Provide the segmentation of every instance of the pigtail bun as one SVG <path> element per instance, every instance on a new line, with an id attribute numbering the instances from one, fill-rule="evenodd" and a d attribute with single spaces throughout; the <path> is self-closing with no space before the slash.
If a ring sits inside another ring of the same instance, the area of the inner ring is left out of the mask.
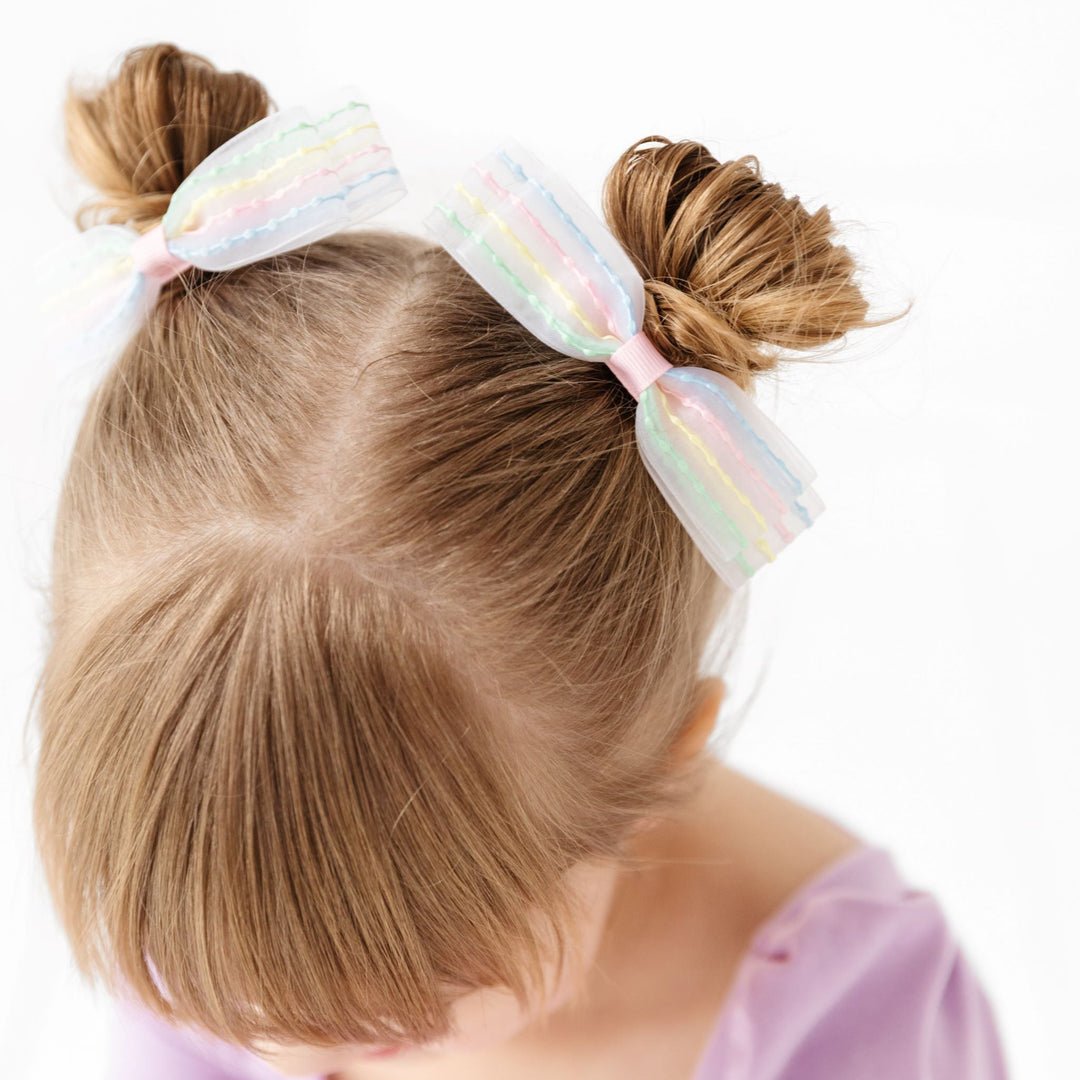
<path id="1" fill-rule="evenodd" d="M 834 241 L 835 226 L 826 206 L 810 214 L 796 196 L 787 196 L 779 184 L 763 180 L 756 156 L 721 163 L 701 143 L 649 135 L 625 150 L 605 180 L 601 199 L 608 225 L 629 254 L 645 281 L 646 307 L 643 328 L 670 362 L 718 369 L 749 393 L 754 375 L 772 369 L 782 357 L 780 349 L 808 350 L 843 336 L 848 330 L 880 325 L 904 314 L 877 321 L 865 319 L 869 305 L 855 281 L 858 265 L 849 250 Z"/>
<path id="2" fill-rule="evenodd" d="M 84 89 L 69 81 L 64 106 L 66 148 L 78 172 L 101 193 L 81 206 L 74 217 L 80 230 L 99 223 L 129 224 L 138 229 L 155 224 L 165 215 L 171 195 L 196 165 L 226 141 L 270 113 L 272 102 L 262 83 L 243 72 L 221 72 L 206 58 L 168 43 L 134 47 L 121 57 L 117 70 L 99 87 Z"/>

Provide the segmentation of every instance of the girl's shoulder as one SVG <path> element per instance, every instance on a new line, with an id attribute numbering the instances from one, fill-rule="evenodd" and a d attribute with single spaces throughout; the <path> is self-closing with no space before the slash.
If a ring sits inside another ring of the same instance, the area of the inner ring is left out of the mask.
<path id="1" fill-rule="evenodd" d="M 849 1080 L 873 1075 L 879 1080 L 909 1080 L 944 1077 L 957 1080 L 1004 1080 L 1007 1071 L 992 1006 L 941 905 L 932 894 L 905 879 L 889 850 L 849 832 L 831 819 L 732 770 L 724 770 L 731 802 L 725 813 L 758 820 L 749 833 L 737 833 L 739 874 L 749 905 L 747 942 L 694 1073 L 694 1080 Z"/>

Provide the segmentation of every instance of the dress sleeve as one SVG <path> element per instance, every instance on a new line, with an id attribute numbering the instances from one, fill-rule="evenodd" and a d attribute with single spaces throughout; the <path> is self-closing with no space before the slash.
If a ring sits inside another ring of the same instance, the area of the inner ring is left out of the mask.
<path id="1" fill-rule="evenodd" d="M 955 937 L 942 907 L 931 894 L 905 886 L 884 849 L 874 849 L 859 862 L 848 862 L 840 875 L 811 892 L 755 937 L 715 1028 L 695 1080 L 943 1080 L 1009 1080 L 992 1005 L 974 969 Z"/>

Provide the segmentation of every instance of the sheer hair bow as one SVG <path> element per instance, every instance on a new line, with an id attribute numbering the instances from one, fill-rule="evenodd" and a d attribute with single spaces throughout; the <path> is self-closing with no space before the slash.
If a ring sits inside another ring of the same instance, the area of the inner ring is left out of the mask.
<path id="1" fill-rule="evenodd" d="M 141 234 L 129 225 L 95 225 L 41 258 L 35 268 L 49 346 L 58 357 L 74 356 L 81 362 L 94 357 L 115 355 L 151 310 L 164 283 L 191 267 L 221 272 L 306 245 L 373 216 L 403 197 L 407 190 L 365 102 L 354 88 L 344 87 L 309 104 L 275 112 L 238 133 L 205 158 L 177 187 L 160 224 Z"/>
<path id="2" fill-rule="evenodd" d="M 609 365 L 636 400 L 635 441 L 649 474 L 714 570 L 734 591 L 813 523 L 825 506 L 810 486 L 816 475 L 811 465 L 753 400 L 726 375 L 700 367 L 671 365 L 643 332 L 644 281 L 615 237 L 570 185 L 511 137 L 473 163 L 424 218 L 425 226 L 463 269 L 538 338 L 562 354 Z"/>

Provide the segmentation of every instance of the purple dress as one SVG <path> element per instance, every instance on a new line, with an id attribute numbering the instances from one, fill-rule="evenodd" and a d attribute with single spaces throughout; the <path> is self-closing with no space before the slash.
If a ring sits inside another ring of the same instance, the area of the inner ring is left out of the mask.
<path id="1" fill-rule="evenodd" d="M 1007 1071 L 992 1006 L 933 895 L 907 886 L 887 849 L 863 844 L 822 869 L 807 881 L 759 927 L 747 949 L 692 1077 L 663 1077 L 656 1080 L 925 1080 L 1007 1080 Z M 280 1075 L 250 1053 L 168 1026 L 142 1011 L 121 1011 L 107 1080 L 280 1080 Z"/>

